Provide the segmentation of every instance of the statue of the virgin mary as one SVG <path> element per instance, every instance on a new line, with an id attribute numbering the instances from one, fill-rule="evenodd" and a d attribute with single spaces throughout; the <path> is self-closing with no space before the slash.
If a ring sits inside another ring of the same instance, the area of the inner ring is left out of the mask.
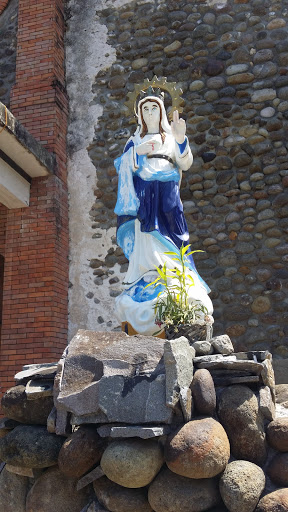
<path id="1" fill-rule="evenodd" d="M 125 146 L 123 155 L 115 160 L 115 165 L 119 178 L 117 203 L 115 209 L 118 218 L 117 241 L 129 261 L 128 270 L 123 284 L 124 290 L 116 299 L 116 314 L 119 321 L 129 323 L 135 331 L 141 334 L 152 335 L 158 330 L 155 321 L 155 306 L 160 287 L 146 286 L 155 280 L 157 267 L 176 268 L 177 264 L 167 252 L 179 252 L 181 246 L 189 244 L 189 235 L 179 192 L 182 171 L 188 170 L 192 166 L 193 158 L 186 134 L 186 125 L 184 120 L 179 118 L 178 110 L 174 110 L 171 126 L 168 121 L 164 104 L 164 99 L 160 89 L 155 90 L 150 87 L 142 94 L 137 107 L 138 127 Z M 189 286 L 189 301 L 203 304 L 209 316 L 213 313 L 213 306 L 208 294 L 210 290 L 196 270 L 192 255 L 187 258 L 187 270 L 194 280 L 194 286 Z"/>

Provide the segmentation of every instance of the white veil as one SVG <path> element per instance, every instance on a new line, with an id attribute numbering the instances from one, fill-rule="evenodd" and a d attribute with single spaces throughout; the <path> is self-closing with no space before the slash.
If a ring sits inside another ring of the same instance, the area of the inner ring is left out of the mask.
<path id="1" fill-rule="evenodd" d="M 143 127 L 141 116 L 141 108 L 142 104 L 148 100 L 152 101 L 156 101 L 160 106 L 161 112 L 161 126 L 165 133 L 170 134 L 171 134 L 171 128 L 167 118 L 167 116 L 163 100 L 161 97 L 157 96 L 146 96 L 139 101 L 137 110 L 138 124 L 137 128 L 134 134 L 134 136 L 140 135 L 142 133 Z"/>

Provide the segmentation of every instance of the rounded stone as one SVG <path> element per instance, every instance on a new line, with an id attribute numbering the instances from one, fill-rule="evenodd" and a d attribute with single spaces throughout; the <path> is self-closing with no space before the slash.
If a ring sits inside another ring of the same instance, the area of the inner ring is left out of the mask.
<path id="1" fill-rule="evenodd" d="M 135 59 L 132 63 L 132 68 L 133 70 L 137 70 L 140 69 L 148 64 L 148 59 L 144 58 L 138 58 L 140 59 Z"/>
<path id="2" fill-rule="evenodd" d="M 276 450 L 283 452 L 288 452 L 288 417 L 279 418 L 274 420 L 275 421 L 270 422 L 267 428 L 267 440 L 272 447 Z"/>
<path id="3" fill-rule="evenodd" d="M 61 436 L 57 436 L 48 432 L 46 427 L 42 426 L 32 426 L 25 425 L 15 427 L 10 433 L 0 440 L 0 459 L 9 464 L 16 466 L 22 466 L 30 468 L 44 468 L 57 464 L 58 456 L 65 438 Z"/>
<path id="4" fill-rule="evenodd" d="M 194 479 L 211 478 L 222 472 L 226 466 L 228 462 L 230 454 L 230 447 L 227 435 L 221 424 L 212 418 L 204 418 L 202 419 L 194 420 L 187 423 L 168 437 L 165 446 L 164 455 L 166 463 L 170 470 L 179 475 Z"/>
<path id="5" fill-rule="evenodd" d="M 271 480 L 276 484 L 280 486 L 288 486 L 288 453 L 280 453 L 275 456 L 271 461 L 268 466 L 266 471 Z"/>
<path id="6" fill-rule="evenodd" d="M 203 81 L 199 80 L 195 80 L 190 84 L 189 89 L 191 91 L 197 91 L 203 89 L 203 88 L 205 85 Z"/>
<path id="7" fill-rule="evenodd" d="M 50 468 L 41 475 L 36 481 L 30 490 L 27 496 L 26 507 L 26 512 L 68 512 L 78 512 L 83 509 L 89 500 L 90 496 L 90 489 L 88 485 L 83 489 L 79 491 L 76 490 L 77 481 L 73 479 L 70 479 L 61 473 L 57 467 L 53 468 Z"/>
<path id="8" fill-rule="evenodd" d="M 24 385 L 19 385 L 9 389 L 3 396 L 1 401 L 2 411 L 4 415 L 21 423 L 42 425 L 46 425 L 48 416 L 53 408 L 53 396 L 46 397 L 42 397 L 38 399 L 28 401 Z"/>
<path id="9" fill-rule="evenodd" d="M 265 108 L 260 111 L 260 115 L 265 118 L 269 118 L 274 116 L 275 112 L 275 109 L 272 107 L 267 107 Z"/>
<path id="10" fill-rule="evenodd" d="M 28 477 L 17 475 L 8 471 L 4 468 L 0 473 L 0 510 L 7 512 L 26 512 L 26 498 L 29 486 L 29 481 Z"/>
<path id="11" fill-rule="evenodd" d="M 117 441 L 113 442 L 107 447 L 102 456 L 100 465 L 103 471 L 108 478 L 119 485 L 130 488 L 136 488 L 143 487 L 149 484 L 157 474 L 164 462 L 161 446 L 157 442 L 150 440 L 131 439 L 119 442 Z"/>
<path id="12" fill-rule="evenodd" d="M 226 331 L 229 336 L 236 337 L 243 335 L 246 331 L 246 327 L 243 325 L 237 324 L 236 324 L 229 326 L 226 330 Z"/>
<path id="13" fill-rule="evenodd" d="M 275 491 L 263 497 L 259 502 L 255 512 L 288 512 L 288 488 L 283 488 Z"/>
<path id="14" fill-rule="evenodd" d="M 165 47 L 164 48 L 164 52 L 167 53 L 172 53 L 180 49 L 182 45 L 182 43 L 180 41 L 176 40 L 169 45 Z"/>
<path id="15" fill-rule="evenodd" d="M 218 504 L 220 500 L 217 479 L 207 479 L 195 480 L 177 475 L 165 467 L 157 476 L 150 486 L 148 493 L 148 500 L 154 512 L 200 512 L 205 511 Z"/>
<path id="16" fill-rule="evenodd" d="M 268 23 L 266 28 L 269 30 L 272 30 L 287 26 L 286 25 L 286 21 L 284 19 L 280 18 L 275 18 Z"/>
<path id="17" fill-rule="evenodd" d="M 229 511 L 232 512 L 253 512 L 258 502 L 265 485 L 265 475 L 262 469 L 255 464 L 248 461 L 238 460 L 228 464 L 220 480 L 220 492 L 223 500 Z"/>
<path id="18" fill-rule="evenodd" d="M 207 82 L 207 87 L 211 89 L 220 89 L 224 87 L 225 83 L 225 79 L 223 77 L 219 77 L 213 77 L 208 79 Z"/>
<path id="19" fill-rule="evenodd" d="M 216 407 L 216 394 L 214 384 L 212 377 L 210 373 L 207 369 L 197 369 L 194 375 L 191 388 L 192 390 L 192 394 L 195 406 L 197 410 L 200 415 L 213 415 Z"/>
<path id="20" fill-rule="evenodd" d="M 63 474 L 71 478 L 79 478 L 87 472 L 94 465 L 98 463 L 103 453 L 103 441 L 97 432 L 95 427 L 87 425 L 81 425 L 76 431 L 71 434 L 63 444 L 59 454 L 58 461 L 59 468 Z"/>
<path id="21" fill-rule="evenodd" d="M 253 312 L 258 314 L 265 313 L 270 310 L 271 306 L 271 304 L 269 298 L 266 296 L 258 296 L 253 302 L 251 306 L 251 308 Z"/>
<path id="22" fill-rule="evenodd" d="M 266 454 L 265 434 L 263 418 L 260 412 L 257 397 L 249 387 L 242 385 L 233 385 L 225 388 L 220 395 L 218 402 L 218 416 L 228 435 L 231 446 L 231 451 L 234 457 L 241 460 L 242 459 L 261 465 L 266 460 L 267 452 Z"/>
<path id="23" fill-rule="evenodd" d="M 93 487 L 98 501 L 107 508 L 110 512 L 152 512 L 152 509 L 148 501 L 147 491 L 145 488 L 137 489 L 130 489 L 121 486 L 111 481 L 107 477 L 103 477 L 93 482 Z"/>

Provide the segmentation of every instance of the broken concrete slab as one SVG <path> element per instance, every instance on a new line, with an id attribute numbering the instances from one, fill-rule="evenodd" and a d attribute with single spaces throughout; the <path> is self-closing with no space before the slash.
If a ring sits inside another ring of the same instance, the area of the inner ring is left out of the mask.
<path id="1" fill-rule="evenodd" d="M 197 363 L 197 368 L 205 368 L 209 370 L 223 369 L 230 370 L 234 370 L 250 372 L 255 375 L 260 375 L 263 370 L 263 364 L 249 360 L 239 360 L 233 359 L 228 356 L 227 358 L 221 360 L 221 359 L 214 361 L 203 362 Z"/>
<path id="2" fill-rule="evenodd" d="M 20 466 L 15 466 L 8 464 L 6 464 L 6 470 L 10 472 L 11 473 L 32 478 L 34 478 L 34 475 L 33 468 L 22 467 Z"/>
<path id="3" fill-rule="evenodd" d="M 264 386 L 266 387 L 261 387 L 259 390 L 259 397 L 258 395 L 259 407 L 260 411 L 264 417 L 265 418 L 270 421 L 274 421 L 276 413 L 275 408 L 275 404 L 274 404 L 270 389 L 268 386 Z"/>
<path id="4" fill-rule="evenodd" d="M 234 352 L 234 348 L 231 340 L 229 336 L 227 335 L 222 335 L 220 336 L 216 336 L 209 340 L 216 353 L 223 354 L 230 354 Z"/>
<path id="5" fill-rule="evenodd" d="M 36 380 L 32 379 L 34 380 L 29 380 L 26 385 L 25 391 L 28 400 L 34 400 L 43 397 L 53 396 L 53 380 L 44 379 L 42 380 Z"/>
<path id="6" fill-rule="evenodd" d="M 214 384 L 218 387 L 227 386 L 238 384 L 254 384 L 259 383 L 260 379 L 260 377 L 256 375 L 240 376 L 224 375 L 224 374 L 216 376 L 212 375 L 212 371 L 211 374 L 213 377 Z"/>
<path id="7" fill-rule="evenodd" d="M 56 407 L 73 413 L 74 417 L 81 420 L 82 416 L 93 418 L 94 423 L 113 422 L 138 424 L 145 423 L 172 423 L 173 411 L 166 406 L 165 368 L 163 359 L 164 347 L 164 341 L 158 338 L 138 335 L 130 336 L 120 332 L 96 332 L 80 330 L 72 340 L 67 348 L 67 352 L 62 370 L 58 372 L 55 380 L 59 389 L 55 394 L 54 398 Z"/>
<path id="8" fill-rule="evenodd" d="M 171 428 L 167 425 L 161 426 L 139 426 L 129 425 L 123 426 L 103 425 L 97 428 L 98 434 L 102 437 L 123 438 L 127 438 L 138 437 L 142 439 L 147 439 L 159 437 L 167 435 L 171 432 Z"/>
<path id="9" fill-rule="evenodd" d="M 57 414 L 57 410 L 54 406 L 47 419 L 47 429 L 49 433 L 56 433 L 56 424 Z"/>
<path id="10" fill-rule="evenodd" d="M 193 378 L 193 362 L 191 348 L 186 337 L 181 337 L 171 341 L 166 340 L 164 346 L 164 360 L 166 376 L 166 405 L 173 408 L 179 400 L 180 392 L 181 388 L 189 388 Z"/>
<path id="11" fill-rule="evenodd" d="M 183 415 L 185 422 L 187 422 L 191 421 L 193 413 L 193 402 L 192 393 L 190 387 L 189 388 L 185 387 L 180 390 L 180 404 Z"/>
<path id="12" fill-rule="evenodd" d="M 272 398 L 275 404 L 275 379 L 273 367 L 271 359 L 265 359 L 262 364 L 262 367 L 261 376 L 264 386 L 268 386 L 271 390 Z"/>
<path id="13" fill-rule="evenodd" d="M 88 473 L 79 480 L 77 484 L 76 490 L 78 491 L 85 487 L 97 479 L 102 477 L 103 475 L 104 477 L 104 473 L 101 467 L 102 466 L 99 466 L 97 467 Z"/>
<path id="14" fill-rule="evenodd" d="M 201 341 L 195 341 L 192 345 L 198 357 L 199 356 L 204 355 L 213 354 L 214 351 L 212 346 L 210 340 L 205 340 Z"/>
<path id="15" fill-rule="evenodd" d="M 37 377 L 38 379 L 45 378 L 49 378 L 54 379 L 55 374 L 57 369 L 57 363 L 46 363 L 44 364 L 40 364 L 24 365 L 23 370 L 17 373 L 14 378 L 17 383 L 21 381 L 27 381 Z"/>

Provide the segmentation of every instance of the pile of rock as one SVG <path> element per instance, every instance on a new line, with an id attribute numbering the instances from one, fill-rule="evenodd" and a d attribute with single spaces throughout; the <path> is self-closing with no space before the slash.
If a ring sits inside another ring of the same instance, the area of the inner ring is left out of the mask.
<path id="1" fill-rule="evenodd" d="M 0 423 L 0 509 L 6 512 L 101 512 L 225 512 L 275 512 L 288 510 L 288 416 L 282 406 L 282 417 L 275 417 L 275 386 L 270 354 L 266 352 L 232 353 L 233 347 L 228 337 L 224 336 L 209 340 L 215 353 L 195 356 L 195 350 L 184 337 L 171 341 L 142 336 L 127 336 L 123 333 L 98 333 L 79 330 L 57 365 L 28 366 L 15 376 L 18 384 L 3 396 L 2 405 L 5 416 Z M 283 405 L 287 405 L 288 391 L 286 386 L 280 386 L 278 396 Z M 197 350 L 205 351 L 205 342 Z"/>

